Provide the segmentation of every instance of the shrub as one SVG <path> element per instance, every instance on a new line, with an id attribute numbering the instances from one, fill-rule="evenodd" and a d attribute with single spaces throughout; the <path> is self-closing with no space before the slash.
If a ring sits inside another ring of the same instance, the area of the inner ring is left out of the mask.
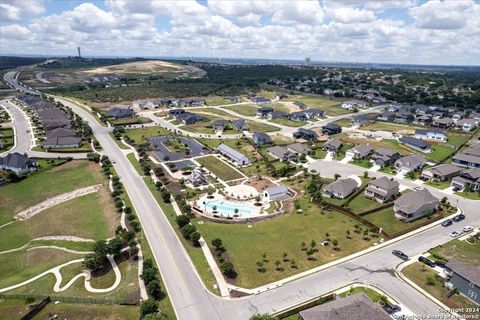
<path id="1" fill-rule="evenodd" d="M 148 300 L 143 301 L 140 306 L 140 311 L 141 317 L 143 317 L 148 314 L 156 313 L 159 311 L 157 303 L 153 300 L 148 299 Z"/>
<path id="2" fill-rule="evenodd" d="M 189 238 L 191 233 L 195 232 L 196 231 L 196 227 L 193 225 L 190 224 L 186 225 L 182 228 L 181 229 L 182 234 L 185 238 Z"/>

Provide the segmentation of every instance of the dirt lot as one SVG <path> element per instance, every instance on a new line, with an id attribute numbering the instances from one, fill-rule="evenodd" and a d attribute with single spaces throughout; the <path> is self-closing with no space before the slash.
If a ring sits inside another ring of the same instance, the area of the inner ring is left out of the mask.
<path id="1" fill-rule="evenodd" d="M 249 180 L 245 182 L 245 185 L 248 185 L 253 187 L 258 191 L 260 192 L 269 187 L 274 186 L 274 182 L 273 184 L 269 179 L 264 178 L 260 178 L 257 176 L 250 178 Z"/>

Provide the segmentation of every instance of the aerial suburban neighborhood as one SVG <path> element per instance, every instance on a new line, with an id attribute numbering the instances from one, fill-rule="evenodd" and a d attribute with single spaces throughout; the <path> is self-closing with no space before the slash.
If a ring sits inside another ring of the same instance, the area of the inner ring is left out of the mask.
<path id="1" fill-rule="evenodd" d="M 390 20 L 406 14 L 420 20 L 419 10 L 440 4 L 444 15 L 456 17 L 455 1 L 432 1 L 402 5 L 372 1 L 330 5 L 325 1 L 267 2 L 279 6 L 267 16 L 260 1 L 246 2 L 107 1 L 104 5 L 34 1 L 28 9 L 16 2 L 2 2 L 0 44 L 15 39 L 10 49 L 0 48 L 0 319 L 222 320 L 479 319 L 480 311 L 480 68 L 474 56 L 472 62 L 459 64 L 452 58 L 444 60 L 429 46 L 414 60 L 395 52 L 391 58 L 362 46 L 366 61 L 359 63 L 343 50 L 326 61 L 317 56 L 286 60 L 281 52 L 301 40 L 279 36 L 286 24 L 303 28 L 317 24 L 338 28 L 360 12 L 371 12 L 374 18 L 399 10 Z M 37 33 L 42 28 L 63 28 L 80 36 L 78 44 L 66 39 L 54 43 Z M 271 22 L 271 33 L 284 47 L 273 50 L 268 41 L 255 37 L 246 44 L 243 32 L 251 32 Z M 188 13 L 190 23 L 183 33 L 206 23 L 199 39 L 169 36 L 185 26 L 173 21 Z M 151 19 L 170 23 L 146 44 L 136 25 L 148 26 Z M 223 58 L 203 52 L 203 32 L 211 37 L 210 52 L 238 45 L 237 58 Z M 101 37 L 112 51 L 104 51 L 87 38 L 100 33 L 104 29 Z M 43 38 L 53 46 L 40 52 L 26 52 Z M 157 46 L 168 47 L 178 44 L 179 52 L 148 53 Z M 465 1 L 466 11 L 480 12 L 480 3 Z M 132 28 L 115 42 L 107 40 L 128 25 Z M 434 30 L 447 30 L 448 19 L 440 19 Z M 235 34 L 215 35 L 235 24 Z M 198 54 L 183 47 L 184 40 L 200 50 Z M 55 27 L 47 23 L 60 15 L 63 21 Z M 465 18 L 472 32 L 480 28 Z M 71 18 L 80 24 L 66 27 Z M 235 37 L 235 42 L 214 42 Z M 348 30 L 336 29 L 339 37 Z"/>

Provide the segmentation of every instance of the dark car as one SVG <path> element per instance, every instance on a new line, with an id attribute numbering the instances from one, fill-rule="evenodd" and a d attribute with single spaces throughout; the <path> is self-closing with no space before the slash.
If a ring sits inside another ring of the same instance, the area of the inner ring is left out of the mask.
<path id="1" fill-rule="evenodd" d="M 434 268 L 436 265 L 433 261 L 425 257 L 421 256 L 418 259 L 418 261 L 424 264 L 429 266 L 430 267 Z"/>
<path id="2" fill-rule="evenodd" d="M 460 214 L 455 216 L 454 216 L 452 220 L 455 222 L 457 222 L 461 221 L 465 219 L 465 215 L 464 214 Z"/>
<path id="3" fill-rule="evenodd" d="M 451 219 L 449 219 L 444 221 L 440 224 L 444 227 L 447 227 L 453 224 L 453 220 Z"/>
<path id="4" fill-rule="evenodd" d="M 446 262 L 441 260 L 437 260 L 436 262 L 435 260 L 435 265 L 449 271 L 452 270 L 448 267 Z"/>
<path id="5" fill-rule="evenodd" d="M 392 314 L 401 311 L 401 307 L 397 305 L 391 304 L 386 304 L 383 308 L 388 314 Z"/>
<path id="6" fill-rule="evenodd" d="M 403 260 L 408 260 L 408 256 L 402 252 L 398 250 L 394 250 L 393 249 L 392 254 L 398 257 Z"/>

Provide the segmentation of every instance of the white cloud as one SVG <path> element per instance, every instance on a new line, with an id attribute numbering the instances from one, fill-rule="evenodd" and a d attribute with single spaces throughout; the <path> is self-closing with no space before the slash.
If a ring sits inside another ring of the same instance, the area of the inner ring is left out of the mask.
<path id="1" fill-rule="evenodd" d="M 420 6 L 411 8 L 409 11 L 412 17 L 415 18 L 416 22 L 420 28 L 441 30 L 456 29 L 460 29 L 466 26 L 467 22 L 471 19 L 479 20 L 480 6 L 472 0 L 442 1 L 436 0 L 432 0 L 425 3 Z"/>
<path id="2" fill-rule="evenodd" d="M 37 15 L 42 14 L 45 10 L 43 3 L 43 0 L 15 1 L 9 0 L 5 0 L 0 3 L 0 21 L 8 21 L 6 22 L 20 21 L 23 14 L 33 15 Z"/>
<path id="3" fill-rule="evenodd" d="M 334 9 L 327 11 L 332 19 L 341 23 L 362 23 L 371 22 L 375 20 L 375 15 L 372 11 L 349 7 L 343 7 Z"/>

